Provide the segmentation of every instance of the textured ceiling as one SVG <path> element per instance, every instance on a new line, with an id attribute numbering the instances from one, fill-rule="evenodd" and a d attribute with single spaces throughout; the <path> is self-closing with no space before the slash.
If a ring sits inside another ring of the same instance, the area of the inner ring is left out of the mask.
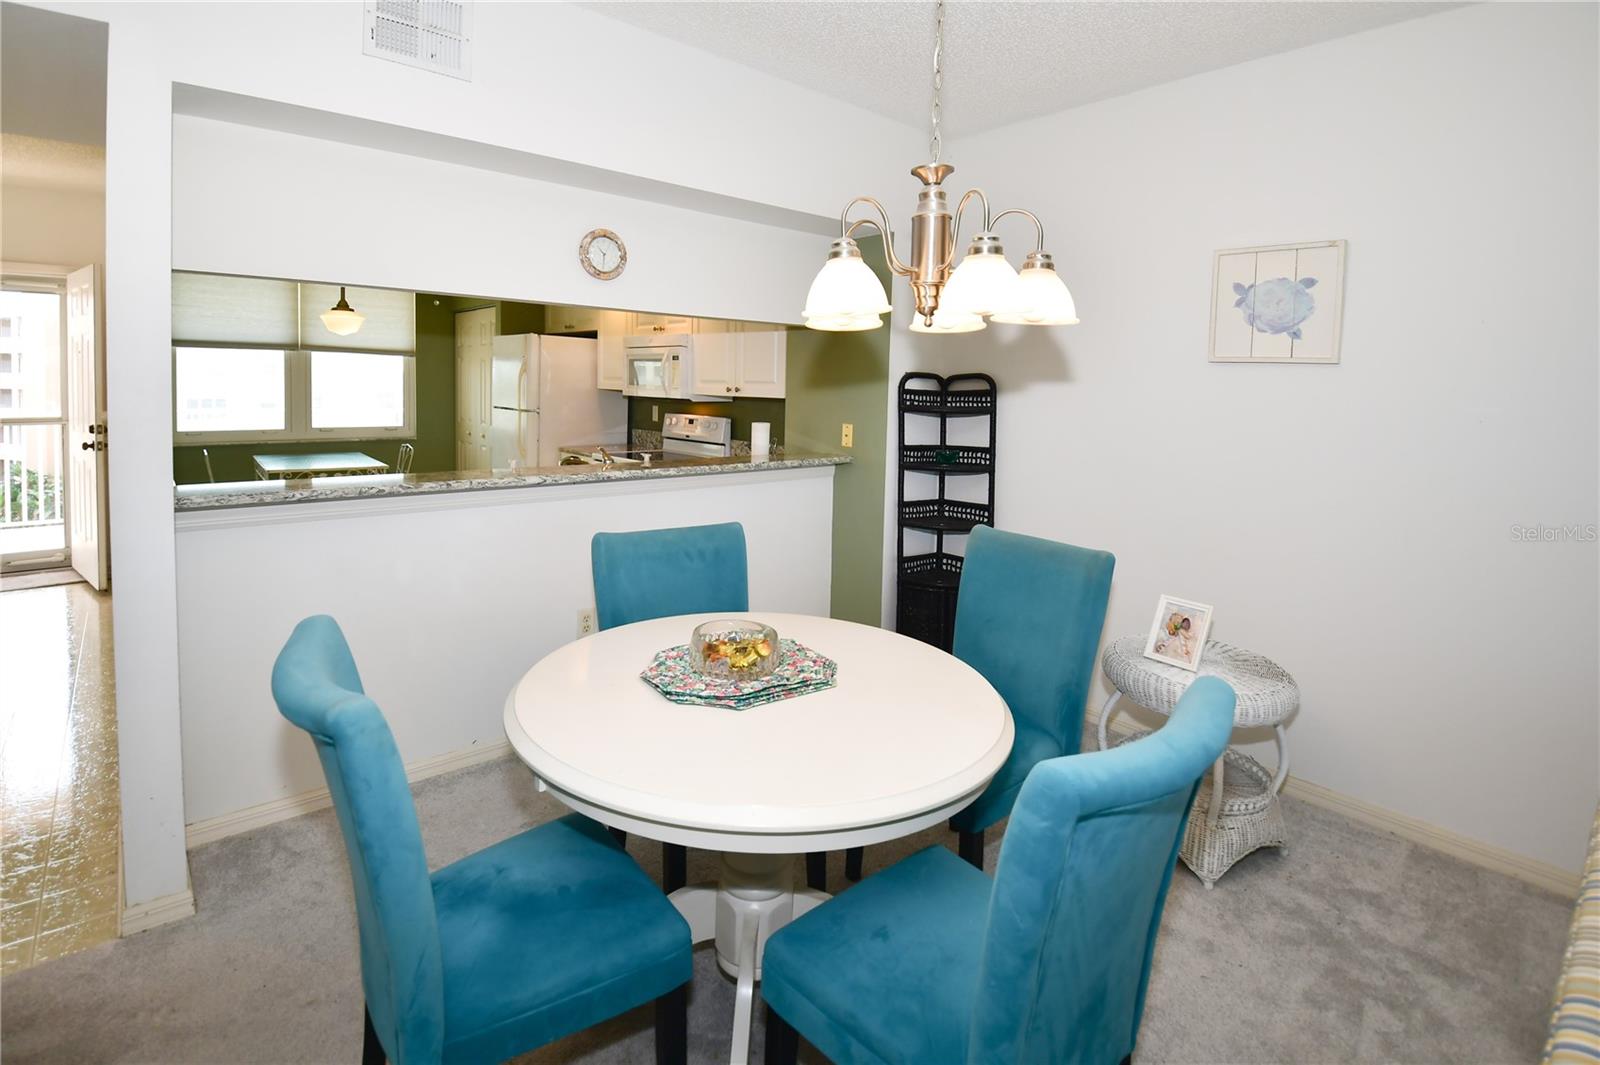
<path id="1" fill-rule="evenodd" d="M 944 59 L 944 124 L 951 138 L 1444 9 L 1456 4 L 1392 2 L 997 2 L 972 0 L 947 4 Z M 629 2 L 583 4 L 589 9 L 922 128 L 929 124 L 934 8 L 933 3 L 870 2 Z"/>
<path id="2" fill-rule="evenodd" d="M 31 137 L 7 132 L 0 134 L 0 176 L 6 185 L 37 186 L 84 191 L 103 191 L 105 183 L 105 152 L 102 146 Z"/>

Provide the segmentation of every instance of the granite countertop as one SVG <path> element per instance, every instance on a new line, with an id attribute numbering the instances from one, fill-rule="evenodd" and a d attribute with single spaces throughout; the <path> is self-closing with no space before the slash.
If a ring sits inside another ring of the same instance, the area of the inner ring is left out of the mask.
<path id="1" fill-rule="evenodd" d="M 175 486 L 174 507 L 179 512 L 367 498 L 510 489 L 552 485 L 567 485 L 835 466 L 853 461 L 846 455 L 777 449 L 760 461 L 747 454 L 710 458 L 675 456 L 652 460 L 651 466 L 621 465 L 606 469 L 596 465 L 575 465 L 509 470 L 490 470 L 348 476 L 285 480 L 260 480 Z"/>

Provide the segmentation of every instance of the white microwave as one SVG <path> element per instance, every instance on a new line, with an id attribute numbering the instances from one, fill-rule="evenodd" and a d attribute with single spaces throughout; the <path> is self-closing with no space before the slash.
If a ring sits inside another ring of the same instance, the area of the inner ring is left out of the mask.
<path id="1" fill-rule="evenodd" d="M 656 334 L 627 337 L 625 343 L 626 369 L 623 391 L 624 395 L 645 397 L 723 399 L 727 397 L 697 397 L 693 391 L 693 336 L 686 334 Z"/>

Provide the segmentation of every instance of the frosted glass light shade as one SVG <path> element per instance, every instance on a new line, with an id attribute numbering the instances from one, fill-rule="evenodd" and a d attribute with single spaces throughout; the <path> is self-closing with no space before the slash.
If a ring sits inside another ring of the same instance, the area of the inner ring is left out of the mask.
<path id="1" fill-rule="evenodd" d="M 865 314 L 863 315 L 838 315 L 811 317 L 805 319 L 805 327 L 823 331 L 864 331 L 880 328 L 884 322 L 878 314 Z"/>
<path id="2" fill-rule="evenodd" d="M 924 317 L 920 314 L 915 314 L 909 327 L 912 332 L 935 334 L 947 334 L 972 332 L 984 329 L 986 325 L 982 317 L 975 314 L 967 314 L 951 311 L 942 305 L 934 314 L 932 326 L 926 325 Z"/>
<path id="3" fill-rule="evenodd" d="M 365 317 L 352 309 L 333 309 L 321 314 L 320 318 L 326 328 L 335 335 L 346 336 L 356 333 L 365 321 Z"/>
<path id="4" fill-rule="evenodd" d="M 1002 254 L 991 252 L 969 252 L 952 274 L 941 297 L 941 307 L 955 314 L 968 314 L 984 316 L 1015 311 L 1018 299 L 1018 274 Z"/>
<path id="5" fill-rule="evenodd" d="M 829 257 L 818 273 L 809 290 L 803 315 L 809 327 L 814 319 L 824 323 L 878 316 L 892 309 L 882 283 L 858 254 Z M 839 325 L 817 324 L 812 328 L 839 329 Z M 856 324 L 853 329 L 870 328 L 874 326 Z"/>
<path id="6" fill-rule="evenodd" d="M 1055 269 L 1027 264 L 1018 276 L 1019 306 L 1011 311 L 994 314 L 992 320 L 998 322 L 1034 325 L 1070 325 L 1079 323 L 1073 297 Z"/>
<path id="7" fill-rule="evenodd" d="M 361 327 L 366 318 L 354 310 L 346 300 L 345 287 L 341 286 L 339 299 L 331 309 L 320 316 L 323 325 L 333 334 L 343 336 L 355 334 Z"/>

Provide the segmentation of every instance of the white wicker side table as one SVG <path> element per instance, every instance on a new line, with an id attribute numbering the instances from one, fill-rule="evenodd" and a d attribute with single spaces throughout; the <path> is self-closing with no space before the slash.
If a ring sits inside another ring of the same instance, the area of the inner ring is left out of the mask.
<path id="1" fill-rule="evenodd" d="M 1102 709 L 1097 731 L 1100 750 L 1107 747 L 1107 725 L 1124 695 L 1152 711 L 1168 716 L 1195 676 L 1214 675 L 1230 684 L 1236 693 L 1235 727 L 1273 727 L 1278 756 L 1276 771 L 1270 775 L 1258 760 L 1232 748 L 1227 749 L 1195 798 L 1196 813 L 1205 810 L 1203 818 L 1191 814 L 1179 855 L 1209 889 L 1238 860 L 1260 847 L 1275 846 L 1288 851 L 1278 794 L 1290 766 L 1283 723 L 1299 705 L 1299 689 L 1293 677 L 1266 657 L 1220 641 L 1207 640 L 1196 673 L 1143 657 L 1144 636 L 1127 636 L 1108 644 L 1102 656 L 1102 669 L 1114 689 Z M 1118 742 L 1128 742 L 1148 734 L 1143 730 Z"/>

